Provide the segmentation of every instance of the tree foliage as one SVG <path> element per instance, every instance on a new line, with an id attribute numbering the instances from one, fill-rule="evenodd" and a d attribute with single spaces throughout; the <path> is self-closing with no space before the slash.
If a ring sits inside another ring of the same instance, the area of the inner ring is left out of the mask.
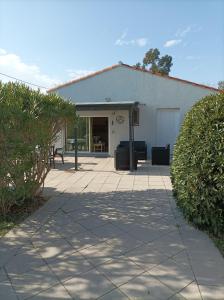
<path id="1" fill-rule="evenodd" d="M 219 90 L 223 90 L 224 92 L 224 81 L 219 81 L 218 84 L 218 88 Z"/>
<path id="2" fill-rule="evenodd" d="M 186 116 L 174 149 L 174 153 L 172 167 L 172 180 L 175 196 L 176 194 L 178 204 L 182 209 L 186 218 L 201 228 L 205 228 L 217 236 L 223 237 L 224 233 L 224 93 L 207 96 L 194 105 L 192 109 Z"/>
<path id="3" fill-rule="evenodd" d="M 21 205 L 25 199 L 30 199 L 36 196 L 40 191 L 50 167 L 48 163 L 49 151 L 50 147 L 54 142 L 57 135 L 66 122 L 74 122 L 75 114 L 75 109 L 74 105 L 53 94 L 45 95 L 39 91 L 35 91 L 24 85 L 16 83 L 10 83 L 4 84 L 0 81 L 0 213 L 6 214 L 13 205 Z"/>
<path id="4" fill-rule="evenodd" d="M 170 72 L 172 65 L 173 65 L 171 56 L 167 55 L 160 57 L 160 51 L 156 48 L 152 49 L 151 49 L 147 52 L 146 53 L 143 59 L 143 63 L 138 62 L 135 66 L 137 68 L 143 69 L 147 69 L 154 73 L 158 73 L 164 75 L 168 75 Z"/>

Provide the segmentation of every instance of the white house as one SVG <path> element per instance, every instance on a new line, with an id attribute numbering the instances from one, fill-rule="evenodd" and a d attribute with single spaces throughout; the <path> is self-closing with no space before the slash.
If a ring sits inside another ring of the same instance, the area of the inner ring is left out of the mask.
<path id="1" fill-rule="evenodd" d="M 150 158 L 150 150 L 152 146 L 163 146 L 170 143 L 172 149 L 179 131 L 180 126 L 186 113 L 196 101 L 209 94 L 219 92 L 215 88 L 172 77 L 155 74 L 145 70 L 141 70 L 124 64 L 118 64 L 78 79 L 58 86 L 49 90 L 48 92 L 54 92 L 66 99 L 69 99 L 76 104 L 78 114 L 80 118 L 78 133 L 78 137 L 79 151 L 98 152 L 106 152 L 112 156 L 116 147 L 120 141 L 129 140 L 130 137 L 136 140 L 141 140 L 146 141 L 148 148 L 148 158 Z M 74 142 L 74 132 L 73 128 L 67 128 L 63 134 L 61 141 L 68 151 L 73 148 Z"/>

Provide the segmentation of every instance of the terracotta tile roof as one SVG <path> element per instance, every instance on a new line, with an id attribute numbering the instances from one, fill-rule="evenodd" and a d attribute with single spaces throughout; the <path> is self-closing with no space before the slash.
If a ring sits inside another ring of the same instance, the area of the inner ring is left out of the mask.
<path id="1" fill-rule="evenodd" d="M 58 89 L 87 79 L 98 75 L 100 74 L 122 66 L 130 69 L 151 74 L 151 75 L 161 77 L 166 79 L 173 80 L 188 84 L 199 87 L 207 89 L 216 91 L 220 91 L 219 89 L 202 84 L 197 83 L 182 79 L 166 75 L 162 75 L 157 73 L 156 74 L 151 72 L 152 71 L 140 69 L 134 66 L 132 66 L 125 64 L 116 64 L 98 71 L 90 74 L 86 76 L 84 76 L 80 78 L 69 81 L 63 84 L 58 85 L 48 90 L 47 92 L 52 92 Z"/>

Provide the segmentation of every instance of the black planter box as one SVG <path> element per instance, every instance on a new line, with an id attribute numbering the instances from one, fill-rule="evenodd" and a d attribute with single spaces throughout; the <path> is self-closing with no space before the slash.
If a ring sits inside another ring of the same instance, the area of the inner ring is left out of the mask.
<path id="1" fill-rule="evenodd" d="M 152 156 L 152 165 L 169 165 L 170 163 L 170 145 L 168 145 L 164 147 L 152 147 L 151 158 Z"/>

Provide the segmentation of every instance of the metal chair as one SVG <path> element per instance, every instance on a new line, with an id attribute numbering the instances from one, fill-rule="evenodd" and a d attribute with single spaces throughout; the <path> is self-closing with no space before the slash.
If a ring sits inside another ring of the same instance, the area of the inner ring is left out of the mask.
<path id="1" fill-rule="evenodd" d="M 64 163 L 64 159 L 63 148 L 55 148 L 55 146 L 51 146 L 49 150 L 49 162 L 51 167 L 53 164 L 53 168 L 55 168 L 55 156 L 57 156 L 61 157 L 63 165 Z"/>

